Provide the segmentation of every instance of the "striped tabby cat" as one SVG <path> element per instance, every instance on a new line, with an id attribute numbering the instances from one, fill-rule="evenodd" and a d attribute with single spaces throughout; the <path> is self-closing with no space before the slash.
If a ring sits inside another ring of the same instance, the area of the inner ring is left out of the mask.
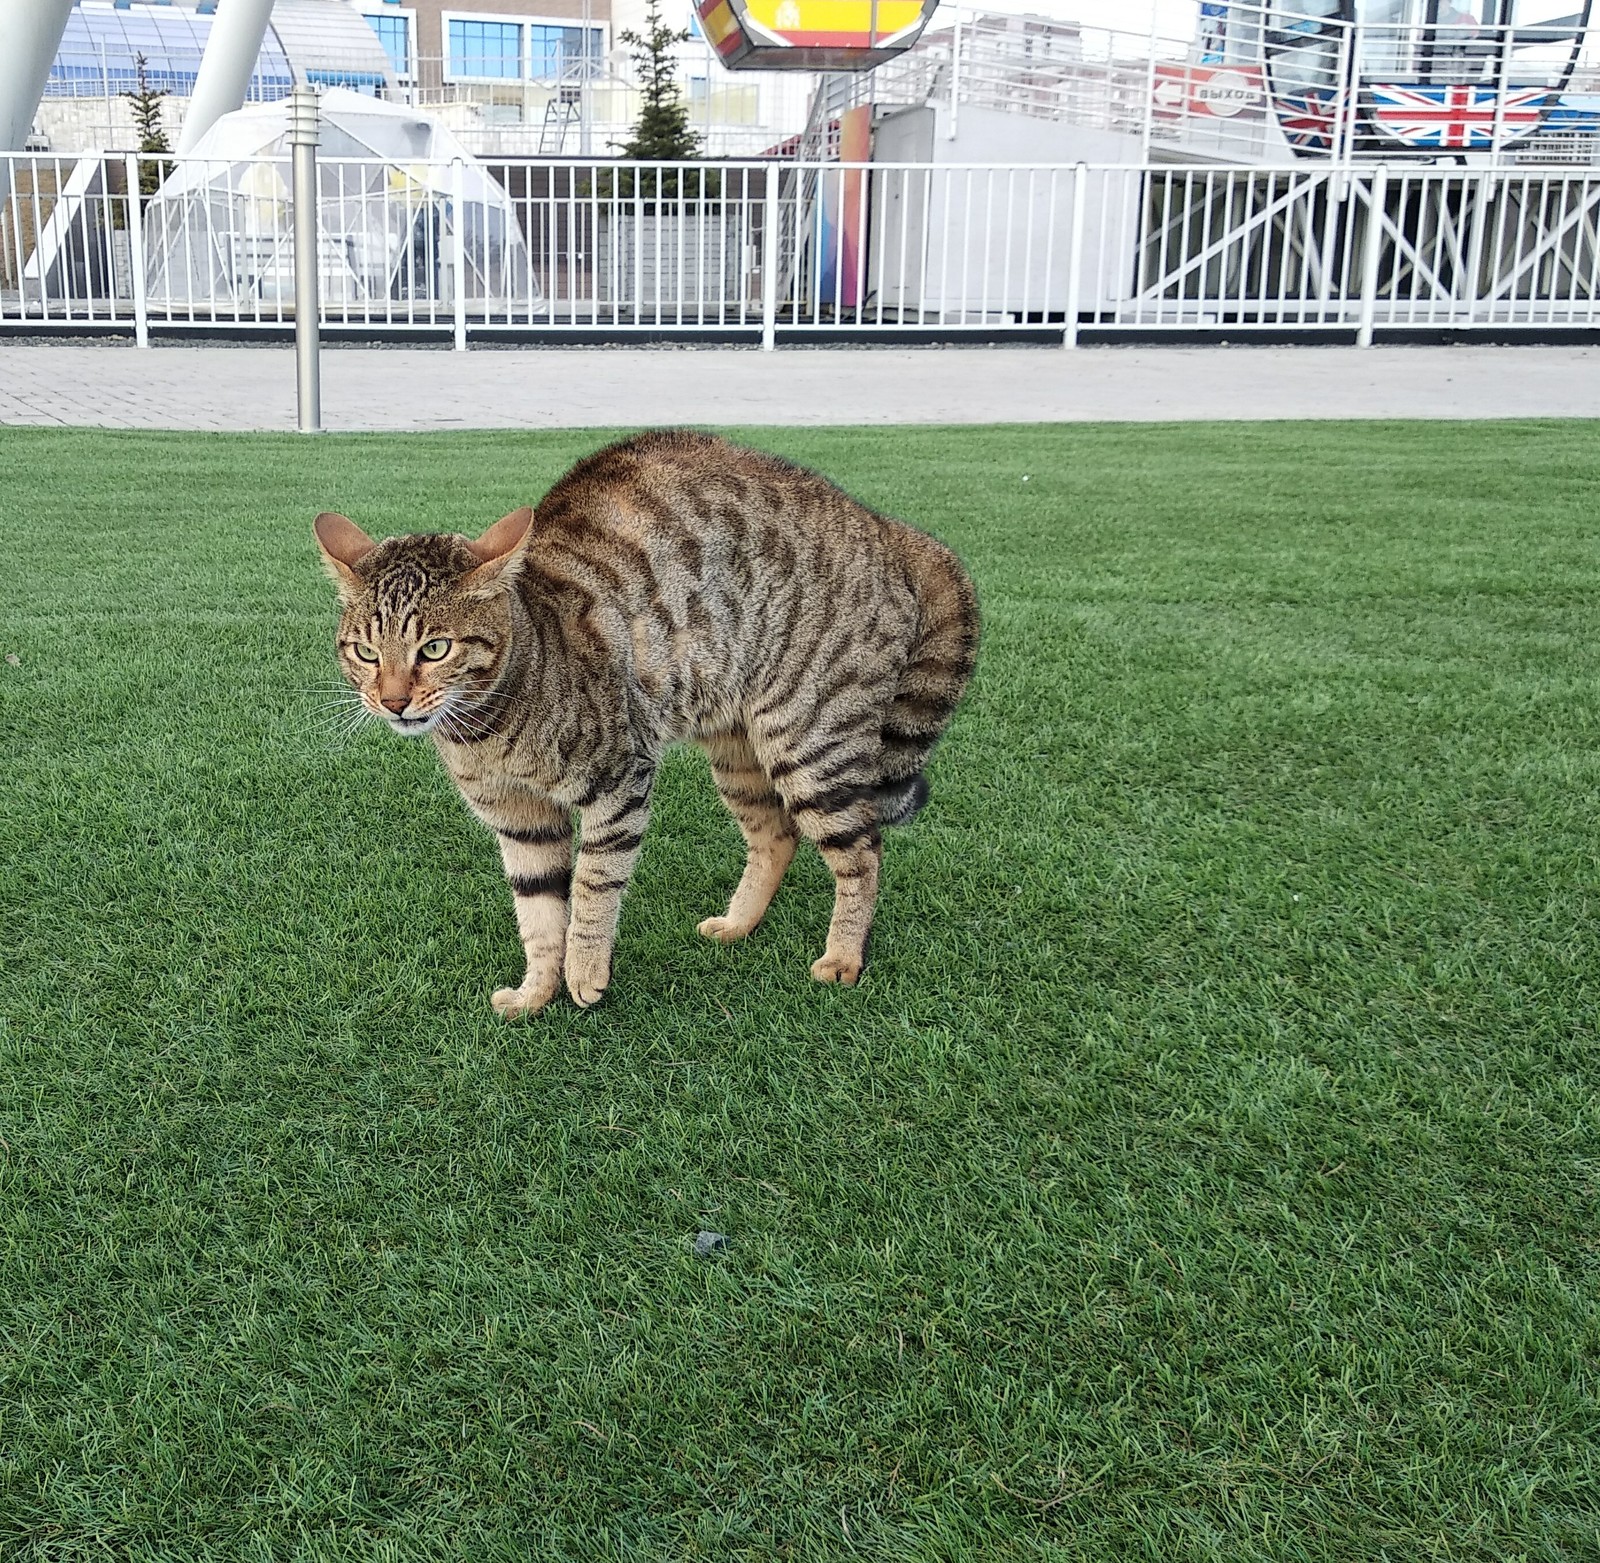
<path id="1" fill-rule="evenodd" d="M 507 1016 L 536 1012 L 565 984 L 578 1005 L 594 1005 L 609 984 L 620 901 L 642 844 L 654 775 L 666 746 L 687 739 L 708 751 L 717 788 L 747 841 L 747 863 L 726 913 L 698 925 L 703 936 L 732 942 L 758 926 L 803 835 L 816 843 L 837 885 L 825 952 L 811 967 L 818 981 L 854 984 L 861 971 L 878 889 L 882 826 L 907 822 L 928 797 L 923 769 L 973 670 L 979 628 L 972 585 L 953 553 L 923 533 L 864 508 L 815 473 L 703 434 L 666 431 L 627 440 L 580 461 L 533 510 L 514 511 L 477 538 L 427 533 L 374 541 L 343 515 L 319 515 L 314 532 L 342 601 L 337 647 L 343 672 L 366 708 L 401 734 L 429 734 L 469 806 L 498 836 L 527 962 L 522 985 L 493 993 L 494 1009 Z M 572 813 L 581 829 L 573 870 Z"/>

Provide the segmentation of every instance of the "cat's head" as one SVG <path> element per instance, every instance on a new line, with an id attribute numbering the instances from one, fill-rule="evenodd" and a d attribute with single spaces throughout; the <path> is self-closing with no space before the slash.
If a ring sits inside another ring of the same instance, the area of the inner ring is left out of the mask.
<path id="1" fill-rule="evenodd" d="M 512 618 L 508 591 L 531 527 L 532 511 L 526 507 L 504 517 L 474 541 L 458 534 L 412 534 L 375 542 L 343 514 L 319 514 L 313 529 L 326 568 L 338 588 L 341 610 L 336 646 L 341 670 L 367 710 L 404 735 L 423 735 L 437 726 L 471 729 L 471 709 L 495 685 L 510 645 Z"/>

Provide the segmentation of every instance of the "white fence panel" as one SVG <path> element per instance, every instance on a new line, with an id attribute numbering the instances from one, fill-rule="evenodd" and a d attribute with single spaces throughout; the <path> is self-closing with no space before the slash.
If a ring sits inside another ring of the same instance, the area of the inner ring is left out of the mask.
<path id="1" fill-rule="evenodd" d="M 1600 171 L 1549 167 L 1128 166 L 761 162 L 639 164 L 608 160 L 531 159 L 400 165 L 376 159 L 323 159 L 318 166 L 318 266 L 323 329 L 357 335 L 426 333 L 578 340 L 663 335 L 757 341 L 1034 338 L 1070 342 L 1114 335 L 1300 333 L 1312 336 L 1529 329 L 1551 334 L 1600 328 Z M 0 330 L 287 332 L 294 323 L 293 220 L 289 159 L 0 156 Z"/>

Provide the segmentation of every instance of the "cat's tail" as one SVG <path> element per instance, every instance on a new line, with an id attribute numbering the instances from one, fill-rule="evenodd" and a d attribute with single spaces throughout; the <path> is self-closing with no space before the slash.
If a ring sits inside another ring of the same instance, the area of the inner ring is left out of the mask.
<path id="1" fill-rule="evenodd" d="M 939 543 L 918 534 L 910 558 L 913 583 L 919 599 L 921 630 L 882 726 L 882 767 L 876 792 L 880 825 L 897 825 L 909 822 L 928 800 L 929 786 L 923 771 L 933 747 L 949 723 L 974 669 L 979 635 L 979 621 L 974 586 L 954 554 Z"/>

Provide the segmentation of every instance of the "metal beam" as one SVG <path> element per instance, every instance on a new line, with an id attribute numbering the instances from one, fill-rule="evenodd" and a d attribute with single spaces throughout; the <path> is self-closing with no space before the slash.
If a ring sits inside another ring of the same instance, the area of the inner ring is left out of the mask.
<path id="1" fill-rule="evenodd" d="M 73 0 L 13 0 L 0 6 L 0 152 L 21 149 L 26 141 L 73 6 Z M 0 203 L 9 195 L 9 164 L 0 160 Z"/>
<path id="2" fill-rule="evenodd" d="M 269 22 L 274 0 L 222 0 L 212 26 L 176 150 L 179 154 L 188 153 L 219 118 L 242 107 Z"/>

